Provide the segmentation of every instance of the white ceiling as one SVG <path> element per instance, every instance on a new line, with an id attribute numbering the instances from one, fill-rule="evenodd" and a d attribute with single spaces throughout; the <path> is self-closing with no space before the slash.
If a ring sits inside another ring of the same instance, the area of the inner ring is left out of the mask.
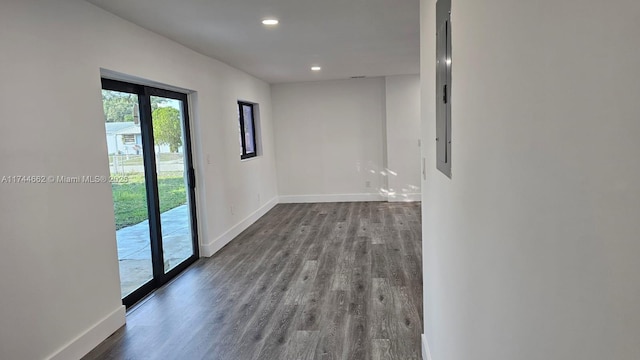
<path id="1" fill-rule="evenodd" d="M 174 40 L 194 50 L 222 61 L 271 83 L 348 78 L 352 76 L 377 76 L 419 73 L 419 0 L 86 0 L 119 16 L 150 30 Z M 281 23 L 275 27 L 269 28 L 261 24 L 261 19 L 275 16 Z M 310 69 L 312 65 L 322 66 L 322 71 L 313 73 Z"/>

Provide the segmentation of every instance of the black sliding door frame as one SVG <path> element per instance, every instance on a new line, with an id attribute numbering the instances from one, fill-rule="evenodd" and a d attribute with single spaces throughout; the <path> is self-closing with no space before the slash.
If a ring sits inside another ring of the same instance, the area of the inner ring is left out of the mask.
<path id="1" fill-rule="evenodd" d="M 166 283 L 197 260 L 199 256 L 197 229 L 195 186 L 195 173 L 193 165 L 190 126 L 187 94 L 141 85 L 102 78 L 102 89 L 130 93 L 138 95 L 143 153 L 144 172 L 150 233 L 151 254 L 153 278 L 139 288 L 123 298 L 123 303 L 127 308 L 134 304 L 153 291 Z M 159 195 L 158 189 L 156 159 L 155 154 L 151 102 L 151 96 L 155 96 L 178 100 L 182 102 L 182 121 L 184 144 L 184 151 L 187 182 L 188 202 L 190 214 L 193 254 L 175 267 L 165 273 Z"/>

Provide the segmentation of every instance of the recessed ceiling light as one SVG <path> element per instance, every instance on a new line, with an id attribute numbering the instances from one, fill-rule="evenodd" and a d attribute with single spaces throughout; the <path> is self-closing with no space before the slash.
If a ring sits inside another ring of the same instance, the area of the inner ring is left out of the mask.
<path id="1" fill-rule="evenodd" d="M 319 66 L 312 66 L 311 69 L 313 71 L 320 71 L 321 69 L 321 67 Z"/>
<path id="2" fill-rule="evenodd" d="M 280 22 L 276 19 L 264 19 L 263 21 L 262 19 L 262 24 L 265 25 L 274 26 L 272 25 L 276 25 Z"/>

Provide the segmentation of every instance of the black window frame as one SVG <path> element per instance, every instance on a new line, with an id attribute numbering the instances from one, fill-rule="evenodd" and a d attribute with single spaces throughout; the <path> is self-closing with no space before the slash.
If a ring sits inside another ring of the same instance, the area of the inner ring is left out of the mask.
<path id="1" fill-rule="evenodd" d="M 258 147 L 256 133 L 257 132 L 255 118 L 255 114 L 256 104 L 245 101 L 238 101 L 238 107 L 240 128 L 241 150 L 241 160 L 257 157 L 258 155 Z M 253 131 L 252 130 L 252 135 L 253 147 L 254 151 L 252 153 L 248 153 L 247 150 L 245 135 L 245 125 L 247 120 L 244 116 L 243 106 L 250 106 L 252 115 L 250 120 Z"/>

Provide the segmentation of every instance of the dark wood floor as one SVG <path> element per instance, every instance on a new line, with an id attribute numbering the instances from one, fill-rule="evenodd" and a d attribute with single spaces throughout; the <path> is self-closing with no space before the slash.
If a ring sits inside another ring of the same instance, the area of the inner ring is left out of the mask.
<path id="1" fill-rule="evenodd" d="M 279 204 L 210 259 L 201 259 L 174 281 L 156 292 L 127 315 L 127 324 L 87 355 L 84 359 L 221 359 L 225 360 L 276 359 L 420 359 L 420 336 L 422 328 L 422 292 L 420 203 L 367 202 L 363 203 Z"/>

